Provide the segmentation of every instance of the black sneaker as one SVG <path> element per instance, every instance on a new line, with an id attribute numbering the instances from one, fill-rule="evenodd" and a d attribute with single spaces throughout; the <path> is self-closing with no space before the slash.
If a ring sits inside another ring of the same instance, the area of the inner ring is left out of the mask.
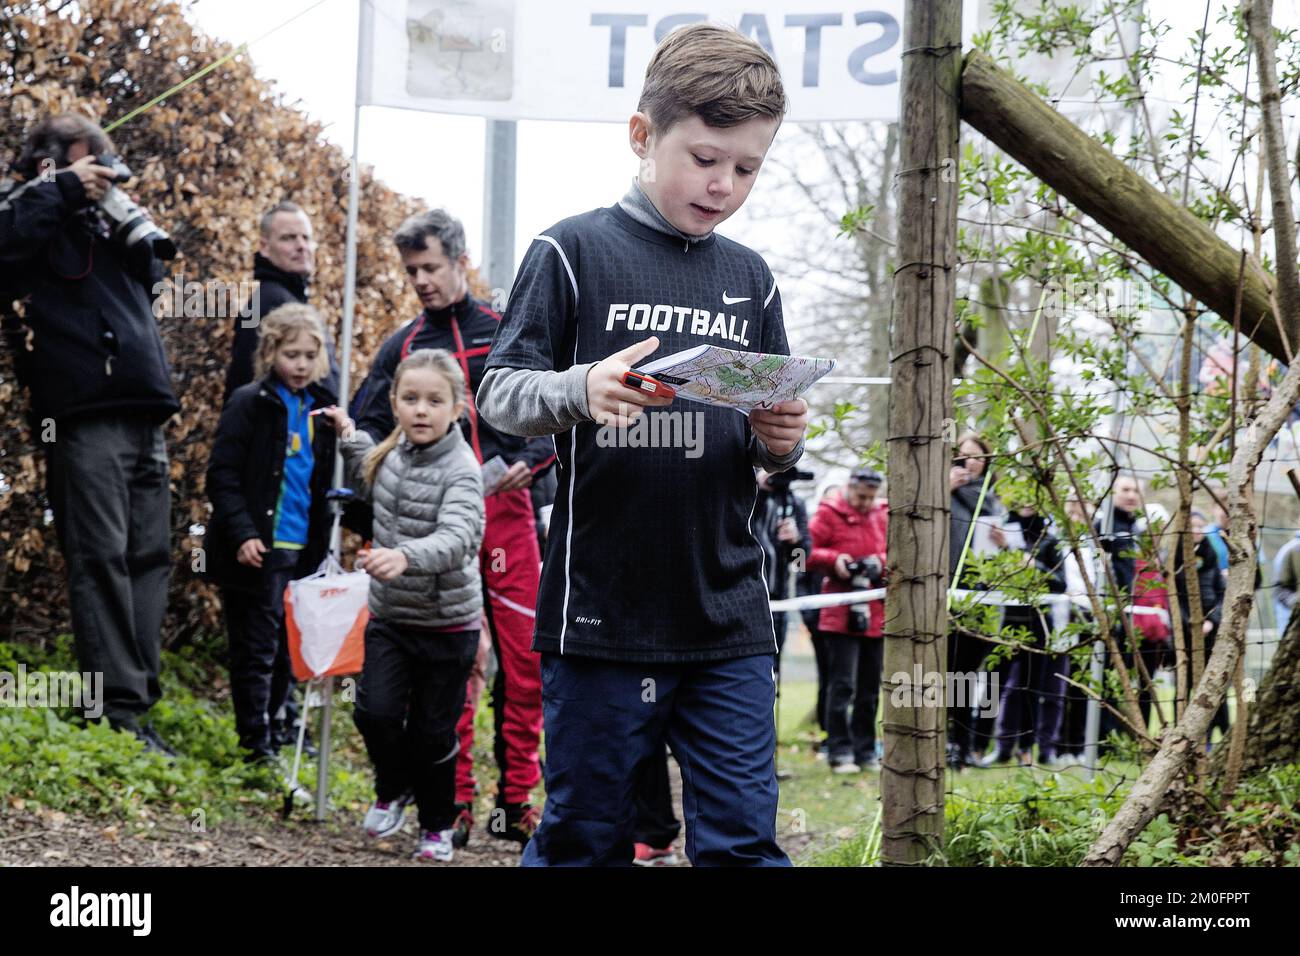
<path id="1" fill-rule="evenodd" d="M 457 815 L 452 827 L 452 846 L 456 849 L 464 848 L 468 842 L 473 823 L 472 803 L 467 802 L 456 802 L 455 807 Z"/>
<path id="2" fill-rule="evenodd" d="M 136 738 L 143 743 L 147 751 L 159 754 L 169 760 L 175 759 L 177 754 L 158 733 L 152 725 L 147 725 L 142 728 L 134 728 L 132 732 Z"/>
<path id="3" fill-rule="evenodd" d="M 528 843 L 540 823 L 540 811 L 529 803 L 499 803 L 493 812 L 487 830 L 494 838 L 512 841 L 524 845 Z"/>

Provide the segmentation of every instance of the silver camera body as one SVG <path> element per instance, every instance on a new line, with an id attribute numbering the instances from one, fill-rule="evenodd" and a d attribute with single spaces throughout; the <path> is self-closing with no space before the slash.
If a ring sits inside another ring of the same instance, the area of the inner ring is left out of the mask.
<path id="1" fill-rule="evenodd" d="M 176 245 L 169 235 L 153 222 L 146 211 L 114 185 L 110 185 L 105 195 L 99 202 L 99 207 L 110 223 L 113 237 L 129 250 L 142 242 L 149 242 L 152 246 L 155 257 L 165 260 L 174 259 L 177 253 Z M 131 178 L 133 172 L 116 156 L 105 154 L 96 157 L 97 163 L 114 170 L 114 182 L 123 182 Z"/>

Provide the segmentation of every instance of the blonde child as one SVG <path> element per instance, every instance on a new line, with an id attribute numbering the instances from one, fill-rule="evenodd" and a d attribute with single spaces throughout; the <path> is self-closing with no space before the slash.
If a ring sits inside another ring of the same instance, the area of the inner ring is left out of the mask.
<path id="1" fill-rule="evenodd" d="M 232 699 L 241 746 L 257 761 L 269 761 L 276 755 L 271 722 L 287 699 L 291 677 L 284 623 L 283 592 L 288 581 L 314 573 L 327 552 L 330 523 L 326 498 L 333 471 L 336 437 L 330 428 L 317 428 L 312 409 L 334 406 L 336 396 L 320 384 L 328 371 L 323 323 L 309 305 L 291 304 L 272 311 L 260 324 L 254 381 L 233 391 L 221 414 L 207 474 L 207 492 L 213 506 L 206 550 L 209 575 L 220 585 L 229 638 Z"/>
<path id="2" fill-rule="evenodd" d="M 455 759 L 459 750 L 456 725 L 464 706 L 466 685 L 478 644 L 482 603 L 478 556 L 485 522 L 481 470 L 457 423 L 465 408 L 463 371 L 449 353 L 439 348 L 414 351 L 395 369 L 390 397 L 397 426 L 379 445 L 337 408 L 326 412 L 338 433 L 351 484 L 373 502 L 374 514 L 373 546 L 357 563 L 371 575 L 370 619 L 365 638 L 365 661 L 354 715 L 376 772 L 376 799 L 363 824 L 370 836 L 383 837 L 401 830 L 408 805 L 417 804 L 420 832 L 417 859 L 452 860 Z"/>

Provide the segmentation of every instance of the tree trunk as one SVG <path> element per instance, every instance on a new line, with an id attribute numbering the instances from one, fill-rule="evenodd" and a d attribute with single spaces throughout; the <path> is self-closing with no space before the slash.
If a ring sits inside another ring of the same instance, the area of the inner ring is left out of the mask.
<path id="1" fill-rule="evenodd" d="M 887 548 L 889 569 L 883 677 L 885 758 L 881 773 L 882 825 L 881 859 L 885 865 L 916 865 L 942 850 L 944 824 L 944 708 L 933 692 L 945 690 L 949 521 L 947 473 L 952 449 L 945 441 L 945 419 L 951 420 L 959 141 L 958 90 L 960 80 L 961 0 L 911 0 L 906 4 L 901 82 L 898 239 L 894 286 L 889 411 L 890 515 Z M 918 670 L 929 694 L 913 683 Z"/>
<path id="2" fill-rule="evenodd" d="M 1241 770 L 1245 774 L 1251 774 L 1278 765 L 1300 762 L 1300 613 L 1293 615 L 1250 707 Z M 1216 749 L 1212 763 L 1213 772 L 1217 775 L 1225 773 L 1228 748 L 1221 744 Z"/>

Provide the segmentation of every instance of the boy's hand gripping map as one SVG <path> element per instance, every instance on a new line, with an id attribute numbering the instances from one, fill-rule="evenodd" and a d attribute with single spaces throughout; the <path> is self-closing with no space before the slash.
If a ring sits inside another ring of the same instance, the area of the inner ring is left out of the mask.
<path id="1" fill-rule="evenodd" d="M 831 359 L 740 351 L 709 345 L 701 345 L 660 358 L 636 369 L 675 389 L 678 397 L 717 406 L 733 408 L 745 415 L 754 409 L 769 409 L 780 402 L 797 398 L 835 367 L 836 361 Z"/>

